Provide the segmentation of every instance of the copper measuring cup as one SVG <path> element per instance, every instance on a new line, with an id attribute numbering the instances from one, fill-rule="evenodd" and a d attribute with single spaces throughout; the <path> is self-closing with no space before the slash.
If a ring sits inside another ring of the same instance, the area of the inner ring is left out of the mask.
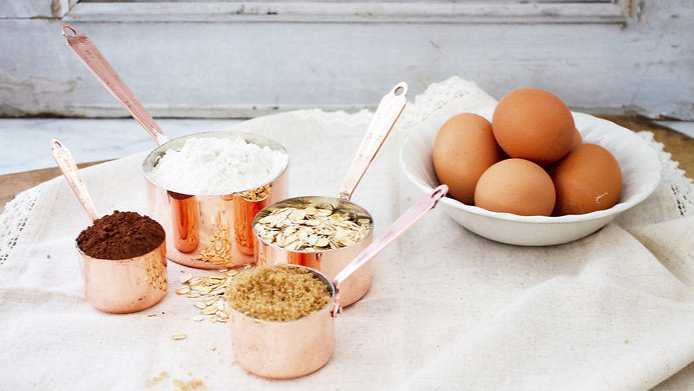
<path id="1" fill-rule="evenodd" d="M 73 27 L 65 23 L 62 27 L 62 33 L 71 49 L 93 74 L 148 133 L 158 145 L 144 160 L 142 166 L 146 180 L 149 214 L 164 226 L 167 237 L 167 255 L 172 261 L 187 266 L 204 269 L 219 269 L 253 263 L 255 248 L 251 224 L 255 214 L 263 208 L 288 196 L 288 171 L 289 159 L 281 172 L 269 182 L 259 183 L 256 188 L 238 189 L 226 194 L 189 194 L 164 187 L 150 179 L 149 172 L 167 150 L 181 148 L 187 139 L 209 137 L 234 139 L 240 137 L 249 143 L 268 147 L 287 155 L 286 149 L 278 143 L 263 136 L 247 133 L 222 131 L 198 133 L 178 138 L 170 141 L 155 121 L 87 36 L 80 33 Z"/>
<path id="2" fill-rule="evenodd" d="M 253 231 L 256 242 L 256 264 L 261 265 L 272 265 L 283 263 L 307 266 L 325 273 L 329 278 L 333 278 L 358 254 L 372 242 L 373 218 L 366 210 L 350 201 L 352 194 L 405 107 L 408 87 L 404 81 L 396 85 L 381 100 L 367 131 L 342 183 L 337 198 L 333 197 L 309 196 L 290 198 L 271 205 L 258 212 L 253 221 Z M 261 219 L 269 215 L 274 211 L 286 207 L 302 208 L 327 205 L 334 210 L 345 210 L 356 218 L 372 222 L 370 232 L 359 241 L 348 246 L 323 251 L 303 250 L 291 250 L 266 241 L 259 233 L 256 226 Z M 347 306 L 357 301 L 366 294 L 371 285 L 372 273 L 368 264 L 356 273 L 343 287 L 343 305 Z"/>
<path id="3" fill-rule="evenodd" d="M 307 375 L 323 367 L 332 356 L 334 349 L 334 318 L 341 310 L 342 293 L 344 284 L 379 253 L 409 229 L 435 207 L 440 199 L 446 195 L 448 189 L 446 185 L 441 185 L 420 199 L 403 214 L 377 239 L 362 251 L 343 269 L 332 280 L 318 270 L 294 264 L 293 267 L 310 269 L 324 284 L 331 296 L 330 302 L 318 312 L 293 321 L 277 322 L 263 320 L 246 315 L 229 306 L 232 345 L 237 362 L 247 371 L 261 377 L 277 379 L 287 379 Z"/>
<path id="4" fill-rule="evenodd" d="M 143 169 L 146 178 L 149 213 L 165 227 L 168 245 L 167 252 L 170 259 L 182 265 L 204 269 L 219 269 L 252 263 L 255 249 L 251 224 L 256 214 L 265 207 L 287 197 L 289 184 L 288 162 L 281 173 L 268 182 L 259 184 L 258 188 L 244 189 L 230 194 L 183 194 L 159 185 L 149 177 L 148 172 L 156 165 L 158 160 L 167 150 L 180 148 L 188 139 L 195 137 L 242 138 L 247 142 L 287 153 L 282 145 L 261 136 L 249 133 L 219 131 L 195 134 L 174 139 L 153 150 L 144 160 Z"/>
<path id="5" fill-rule="evenodd" d="M 116 260 L 95 258 L 86 254 L 76 245 L 78 253 L 84 282 L 86 299 L 94 307 L 102 311 L 110 313 L 127 313 L 136 312 L 150 307 L 162 300 L 166 293 L 167 287 L 166 239 L 159 246 L 145 254 L 136 257 Z M 58 139 L 52 139 L 52 153 L 54 158 L 81 204 L 91 219 L 95 220 L 100 217 L 96 209 L 70 152 Z"/>

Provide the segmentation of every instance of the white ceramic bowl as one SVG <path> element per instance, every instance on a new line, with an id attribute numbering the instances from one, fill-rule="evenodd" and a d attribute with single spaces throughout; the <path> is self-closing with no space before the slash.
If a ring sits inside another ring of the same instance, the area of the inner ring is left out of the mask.
<path id="1" fill-rule="evenodd" d="M 661 175 L 661 165 L 657 154 L 649 145 L 630 130 L 619 126 L 609 121 L 580 113 L 573 113 L 576 126 L 580 132 L 584 142 L 598 144 L 609 150 L 619 162 L 623 178 L 623 188 L 618 204 L 609 209 L 580 215 L 570 215 L 554 217 L 538 216 L 523 216 L 506 213 L 491 212 L 478 207 L 467 205 L 448 197 L 443 199 L 440 206 L 452 218 L 468 230 L 492 240 L 514 245 L 539 246 L 561 244 L 585 237 L 601 228 L 621 213 L 645 200 L 657 188 Z M 400 152 L 400 164 L 407 178 L 423 192 L 427 193 L 440 184 L 435 174 L 432 161 L 432 153 L 434 140 L 439 127 L 432 123 L 413 132 L 402 144 Z M 493 108 L 477 113 L 490 120 Z"/>

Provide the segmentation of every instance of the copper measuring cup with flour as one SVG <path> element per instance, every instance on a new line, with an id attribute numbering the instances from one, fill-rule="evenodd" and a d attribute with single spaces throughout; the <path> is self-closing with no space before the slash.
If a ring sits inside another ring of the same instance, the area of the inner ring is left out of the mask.
<path id="1" fill-rule="evenodd" d="M 251 224 L 256 214 L 265 207 L 287 196 L 289 187 L 288 160 L 282 171 L 269 182 L 260 182 L 257 187 L 239 190 L 232 193 L 222 194 L 185 194 L 159 184 L 150 177 L 151 170 L 168 150 L 180 148 L 190 138 L 208 137 L 225 138 L 241 137 L 244 141 L 287 154 L 283 146 L 262 136 L 249 133 L 219 131 L 194 134 L 178 138 L 161 145 L 150 153 L 143 162 L 143 169 L 147 182 L 147 195 L 150 214 L 164 226 L 170 243 L 167 250 L 170 259 L 180 264 L 203 269 L 218 269 L 243 265 L 253 263 L 255 249 Z"/>
<path id="2" fill-rule="evenodd" d="M 406 105 L 407 83 L 401 82 L 396 85 L 381 100 L 367 131 L 343 181 L 337 197 L 306 196 L 287 199 L 266 207 L 255 216 L 252 226 L 257 243 L 256 261 L 257 265 L 272 265 L 283 263 L 307 266 L 325 273 L 329 278 L 333 278 L 358 254 L 372 242 L 373 218 L 364 208 L 350 201 L 352 194 L 399 117 Z M 356 242 L 347 242 L 328 248 L 308 248 L 298 249 L 289 244 L 282 243 L 278 240 L 279 234 L 275 235 L 275 226 L 266 231 L 265 222 L 274 218 L 272 214 L 290 208 L 305 210 L 310 207 L 317 207 L 321 210 L 328 209 L 340 214 L 349 215 L 352 220 L 367 228 L 358 234 L 359 238 Z M 371 286 L 372 272 L 368 264 L 356 273 L 343 287 L 343 305 L 352 304 L 364 296 Z"/>
<path id="3" fill-rule="evenodd" d="M 68 45 L 84 64 L 148 133 L 158 145 L 145 159 L 142 166 L 146 180 L 149 214 L 164 226 L 167 237 L 167 255 L 172 261 L 187 266 L 204 269 L 219 269 L 253 263 L 255 248 L 251 224 L 255 214 L 263 208 L 287 197 L 288 193 L 288 169 L 289 161 L 287 151 L 277 142 L 256 134 L 223 131 L 198 133 L 178 138 L 170 141 L 155 121 L 87 36 L 81 34 L 72 26 L 64 24 L 61 31 L 67 40 Z M 174 187 L 161 185 L 150 178 L 150 172 L 167 151 L 179 149 L 191 138 L 242 139 L 246 142 L 277 151 L 287 156 L 286 163 L 281 171 L 271 179 L 262 181 L 247 188 L 235 188 L 223 193 L 207 194 L 178 190 Z"/>
<path id="4" fill-rule="evenodd" d="M 404 213 L 378 238 L 355 257 L 332 279 L 319 271 L 305 266 L 292 265 L 292 267 L 307 268 L 324 283 L 331 297 L 330 302 L 316 313 L 292 321 L 278 322 L 263 320 L 246 315 L 229 306 L 232 345 L 237 362 L 247 371 L 262 377 L 277 379 L 287 379 L 307 375 L 323 367 L 332 356 L 334 349 L 334 318 L 340 312 L 344 285 L 352 278 L 378 254 L 433 209 L 448 190 L 447 185 L 442 185 L 421 198 Z"/>
<path id="5" fill-rule="evenodd" d="M 97 258 L 87 255 L 76 242 L 84 283 L 86 299 L 91 305 L 99 310 L 110 313 L 132 313 L 151 307 L 163 299 L 167 290 L 167 272 L 166 243 L 165 238 L 156 248 L 144 254 L 134 257 L 122 259 L 107 259 Z M 72 156 L 68 149 L 58 139 L 52 139 L 52 154 L 68 183 L 90 218 L 94 221 L 100 218 Z"/>

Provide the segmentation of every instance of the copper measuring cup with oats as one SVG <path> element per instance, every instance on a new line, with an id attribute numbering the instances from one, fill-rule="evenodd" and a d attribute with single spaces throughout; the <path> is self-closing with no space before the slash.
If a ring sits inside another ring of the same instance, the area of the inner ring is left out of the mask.
<path id="1" fill-rule="evenodd" d="M 253 310 L 244 313 L 236 310 L 232 291 L 244 288 L 236 285 L 250 283 L 251 288 L 267 289 L 267 285 L 260 280 L 252 280 L 253 274 L 249 274 L 250 278 L 244 281 L 238 277 L 246 273 L 256 273 L 263 272 L 261 268 L 244 271 L 230 283 L 228 292 L 232 345 L 237 362 L 247 371 L 261 377 L 277 379 L 288 379 L 307 375 L 323 367 L 333 355 L 335 342 L 334 327 L 334 319 L 343 305 L 345 284 L 352 278 L 378 254 L 433 209 L 448 190 L 447 185 L 440 185 L 429 194 L 422 197 L 403 214 L 377 239 L 356 256 L 332 279 L 319 271 L 305 266 L 280 264 L 268 267 L 273 268 L 283 267 L 299 269 L 296 271 L 303 273 L 307 270 L 319 280 L 321 285 L 328 292 L 325 305 L 308 314 L 292 320 L 280 321 L 263 320 L 253 316 Z M 305 287 L 299 286 L 297 290 L 305 296 Z"/>
<path id="2" fill-rule="evenodd" d="M 273 265 L 283 263 L 307 266 L 325 273 L 329 278 L 333 278 L 358 254 L 372 242 L 373 218 L 365 209 L 350 201 L 352 194 L 405 107 L 408 87 L 404 81 L 396 85 L 381 100 L 367 131 L 342 183 L 337 197 L 303 196 L 284 200 L 263 209 L 255 216 L 252 226 L 257 241 L 256 264 L 261 265 Z M 368 264 L 356 273 L 343 287 L 343 305 L 349 305 L 363 297 L 371 286 L 372 272 Z"/>
<path id="3" fill-rule="evenodd" d="M 86 300 L 94 307 L 99 310 L 110 313 L 132 313 L 151 307 L 163 299 L 167 290 L 167 273 L 166 242 L 164 238 L 157 247 L 147 253 L 134 257 L 122 259 L 108 259 L 96 258 L 88 255 L 76 244 L 84 283 Z M 58 139 L 52 139 L 52 154 L 68 183 L 92 221 L 100 218 L 72 156 L 67 148 Z"/>
<path id="4" fill-rule="evenodd" d="M 190 191 L 182 192 L 168 186 L 163 186 L 152 180 L 149 173 L 166 151 L 180 149 L 190 138 L 242 138 L 245 142 L 268 148 L 287 155 L 285 148 L 278 143 L 263 136 L 247 133 L 222 131 L 198 133 L 178 138 L 170 141 L 163 131 L 87 36 L 80 33 L 72 26 L 65 24 L 62 28 L 62 33 L 71 49 L 92 73 L 159 145 L 144 160 L 142 166 L 146 180 L 149 214 L 163 225 L 167 236 L 167 255 L 172 261 L 187 266 L 204 269 L 218 269 L 248 264 L 254 262 L 255 244 L 251 224 L 255 214 L 263 208 L 288 196 L 288 156 L 284 168 L 269 181 L 261 181 L 249 188 L 235 188 L 223 193 L 205 194 Z"/>

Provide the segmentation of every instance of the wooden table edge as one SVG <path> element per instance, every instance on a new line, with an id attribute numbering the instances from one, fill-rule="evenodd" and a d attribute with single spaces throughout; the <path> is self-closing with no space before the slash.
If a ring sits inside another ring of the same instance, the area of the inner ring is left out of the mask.
<path id="1" fill-rule="evenodd" d="M 0 176 L 0 214 L 4 212 L 6 204 L 16 197 L 20 193 L 49 180 L 62 175 L 61 170 L 57 167 L 47 168 L 8 174 Z M 99 161 L 76 164 L 80 169 L 103 163 L 110 160 Z"/>

